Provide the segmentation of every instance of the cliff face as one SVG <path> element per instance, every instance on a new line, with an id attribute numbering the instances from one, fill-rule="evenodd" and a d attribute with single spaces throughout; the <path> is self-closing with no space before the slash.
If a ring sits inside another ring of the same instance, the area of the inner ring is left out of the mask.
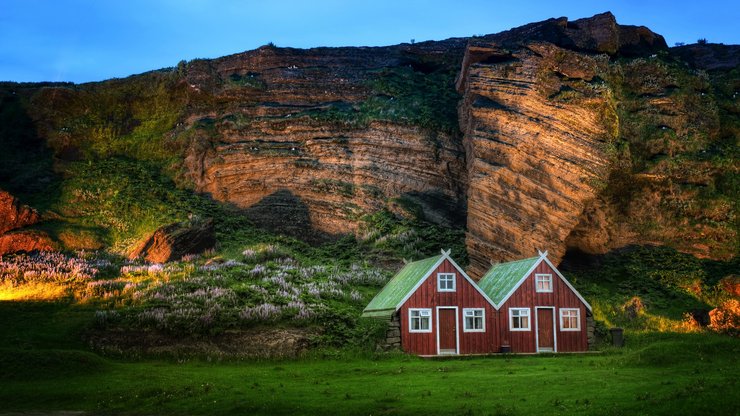
<path id="1" fill-rule="evenodd" d="M 193 134 L 186 151 L 185 176 L 194 183 L 195 189 L 244 209 L 260 225 L 305 236 L 307 227 L 316 231 L 315 235 L 347 233 L 355 230 L 359 216 L 385 207 L 389 200 L 399 199 L 420 209 L 429 220 L 451 226 L 464 224 L 466 179 L 464 172 L 464 153 L 457 130 L 410 124 L 401 103 L 411 94 L 421 103 L 408 103 L 442 114 L 454 114 L 456 101 L 451 77 L 461 58 L 464 41 L 452 41 L 383 48 L 330 48 L 306 50 L 282 49 L 267 46 L 257 50 L 212 61 L 192 62 L 185 71 L 189 88 L 207 95 L 209 101 L 219 103 L 192 113 L 182 128 Z M 437 89 L 453 97 L 445 102 L 435 102 Z M 432 81 L 420 81 L 426 73 Z"/>
<path id="2" fill-rule="evenodd" d="M 468 161 L 469 190 L 467 242 L 474 274 L 479 275 L 489 267 L 489 259 L 506 260 L 530 255 L 538 250 L 549 250 L 555 259 L 565 253 L 564 241 L 576 224 L 584 208 L 584 203 L 596 195 L 595 183 L 608 175 L 609 161 L 605 153 L 605 143 L 610 140 L 602 119 L 603 113 L 609 111 L 608 88 L 594 78 L 609 65 L 606 56 L 587 56 L 568 51 L 548 43 L 530 43 L 524 48 L 511 52 L 501 50 L 493 43 L 480 43 L 470 45 L 468 56 L 475 54 L 479 62 L 471 63 L 461 87 L 465 98 L 461 106 L 461 124 L 464 130 Z"/>
<path id="3" fill-rule="evenodd" d="M 585 207 L 599 192 L 599 184 L 607 179 L 612 164 L 607 153 L 608 144 L 617 139 L 615 130 L 617 122 L 611 88 L 606 80 L 610 71 L 610 55 L 627 55 L 658 51 L 666 48 L 665 40 L 646 29 L 617 25 L 613 16 L 609 13 L 571 22 L 564 18 L 537 23 L 469 42 L 457 87 L 464 97 L 460 107 L 460 119 L 467 153 L 469 185 L 467 246 L 470 254 L 472 275 L 480 275 L 488 268 L 491 260 L 504 261 L 531 255 L 539 250 L 549 250 L 551 257 L 558 259 L 566 252 L 565 241 L 579 222 Z"/>
<path id="4" fill-rule="evenodd" d="M 44 152 L 27 153 L 25 143 L 45 142 L 52 150 L 55 169 L 66 183 L 88 164 L 123 156 L 127 167 L 144 176 L 157 166 L 180 185 L 240 208 L 261 226 L 315 240 L 331 235 L 356 232 L 361 215 L 399 205 L 429 221 L 451 227 L 467 227 L 467 244 L 473 277 L 479 275 L 491 261 L 509 260 L 547 249 L 556 261 L 569 249 L 599 254 L 630 243 L 668 244 L 694 254 L 717 257 L 733 256 L 736 239 L 738 103 L 737 48 L 718 45 L 697 45 L 669 50 L 662 37 L 643 27 L 618 25 L 610 13 L 579 20 L 551 19 L 493 35 L 377 48 L 321 48 L 302 50 L 270 46 L 218 59 L 183 62 L 175 68 L 122 79 L 83 85 L 4 85 L 2 124 L 14 126 L 0 131 L 0 140 L 16 144 L 16 153 L 0 155 L 0 184 L 22 193 L 35 182 L 33 195 L 41 195 L 49 175 Z M 85 205 L 105 198 L 100 189 L 86 183 L 61 188 L 69 194 L 53 207 L 65 217 L 81 212 L 109 212 Z M 20 159 L 35 161 L 36 168 L 19 176 Z"/>

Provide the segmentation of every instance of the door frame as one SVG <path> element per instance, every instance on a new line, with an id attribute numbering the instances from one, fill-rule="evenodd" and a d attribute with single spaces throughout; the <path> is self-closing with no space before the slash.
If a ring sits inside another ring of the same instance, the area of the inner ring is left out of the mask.
<path id="1" fill-rule="evenodd" d="M 441 355 L 440 350 L 440 330 L 439 309 L 450 309 L 455 311 L 455 340 L 456 344 L 454 353 L 445 353 L 445 355 L 450 355 L 459 354 L 459 331 L 458 306 L 436 306 L 436 339 L 437 355 Z"/>
<path id="2" fill-rule="evenodd" d="M 553 306 L 535 306 L 535 331 L 536 351 L 540 353 L 539 338 L 539 320 L 538 309 L 552 309 L 553 340 L 553 347 L 552 351 L 546 350 L 541 352 L 557 352 L 557 328 L 556 323 L 557 319 L 556 314 L 556 308 Z"/>

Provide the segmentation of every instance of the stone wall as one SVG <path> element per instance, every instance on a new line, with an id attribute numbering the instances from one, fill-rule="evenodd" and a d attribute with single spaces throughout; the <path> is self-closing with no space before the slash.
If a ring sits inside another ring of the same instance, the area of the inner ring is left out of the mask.
<path id="1" fill-rule="evenodd" d="M 386 330 L 386 334 L 385 339 L 380 342 L 377 348 L 386 351 L 397 349 L 401 349 L 401 332 L 400 317 L 398 311 L 391 316 L 388 322 L 388 326 Z"/>

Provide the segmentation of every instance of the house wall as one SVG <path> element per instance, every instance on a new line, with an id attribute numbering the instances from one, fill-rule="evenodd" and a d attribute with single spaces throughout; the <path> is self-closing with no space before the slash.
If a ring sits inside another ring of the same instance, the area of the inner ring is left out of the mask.
<path id="1" fill-rule="evenodd" d="M 441 306 L 457 306 L 458 353 L 463 354 L 486 353 L 497 352 L 499 343 L 496 311 L 478 291 L 475 287 L 470 284 L 449 261 L 445 260 L 418 288 L 400 308 L 401 340 L 402 349 L 407 352 L 422 355 L 437 355 L 437 318 L 436 307 Z M 431 325 L 432 331 L 428 333 L 409 333 L 409 308 L 432 308 Z M 463 308 L 484 308 L 486 332 L 463 332 Z M 456 292 L 437 292 L 437 274 L 441 273 L 456 273 Z"/>
<path id="2" fill-rule="evenodd" d="M 511 352 L 537 352 L 536 343 L 535 306 L 555 306 L 555 328 L 557 351 L 562 352 L 588 351 L 587 322 L 587 308 L 576 295 L 559 277 L 546 262 L 542 261 L 508 300 L 501 307 L 499 311 L 499 326 L 501 330 L 501 342 L 510 342 Z M 516 308 L 525 307 L 530 308 L 530 316 L 531 322 L 529 331 L 511 331 L 509 327 L 509 308 Z M 580 308 L 580 331 L 561 331 L 559 319 L 559 308 Z M 535 286 L 535 275 L 539 273 L 548 273 L 553 275 L 553 293 L 537 293 Z"/>

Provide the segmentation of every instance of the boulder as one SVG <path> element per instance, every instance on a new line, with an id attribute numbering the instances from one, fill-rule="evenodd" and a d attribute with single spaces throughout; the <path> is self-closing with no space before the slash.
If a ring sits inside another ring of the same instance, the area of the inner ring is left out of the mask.
<path id="1" fill-rule="evenodd" d="M 20 203 L 17 198 L 7 192 L 0 189 L 0 234 L 36 223 L 40 220 L 40 216 L 36 210 Z"/>
<path id="2" fill-rule="evenodd" d="M 42 231 L 36 230 L 23 230 L 0 235 L 0 256 L 20 252 L 43 251 L 53 251 L 58 249 L 57 245 L 53 242 L 49 235 Z"/>
<path id="3" fill-rule="evenodd" d="M 159 228 L 149 237 L 141 243 L 130 253 L 129 258 L 140 258 L 153 263 L 162 263 L 181 259 L 184 255 L 193 254 L 198 254 L 215 247 L 216 241 L 212 220 L 170 224 Z"/>

